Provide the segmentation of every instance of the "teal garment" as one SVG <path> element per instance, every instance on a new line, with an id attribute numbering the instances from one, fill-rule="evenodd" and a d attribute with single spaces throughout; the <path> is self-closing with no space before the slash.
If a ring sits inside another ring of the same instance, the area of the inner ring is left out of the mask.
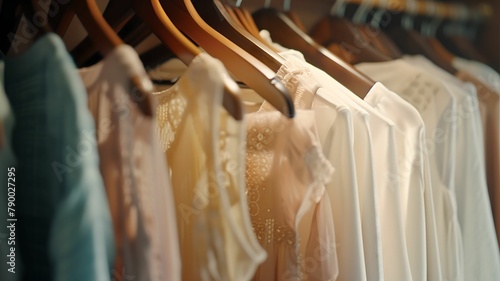
<path id="1" fill-rule="evenodd" d="M 15 193 L 16 189 L 15 182 L 15 177 L 9 177 L 8 171 L 13 171 L 15 174 L 15 166 L 16 160 L 12 150 L 11 141 L 12 131 L 14 124 L 14 117 L 4 90 L 3 80 L 4 76 L 4 63 L 0 60 L 0 129 L 1 131 L 0 136 L 2 145 L 0 147 L 0 236 L 0 280 L 5 281 L 17 281 L 21 271 L 20 256 L 19 246 L 14 239 L 9 240 L 11 231 L 7 227 L 11 223 L 7 221 L 8 215 L 8 197 L 9 191 Z M 10 250 L 12 246 L 15 249 L 12 255 Z M 14 256 L 13 262 L 7 255 Z M 11 200 L 14 204 L 17 202 Z"/>
<path id="2" fill-rule="evenodd" d="M 21 280 L 92 281 L 110 281 L 115 250 L 109 208 L 99 168 L 94 122 L 88 109 L 86 91 L 75 66 L 62 41 L 57 35 L 50 33 L 40 38 L 28 51 L 19 56 L 5 59 L 5 89 L 16 119 L 12 137 L 13 149 L 18 161 L 16 169 L 17 192 L 16 196 L 18 224 L 16 235 L 24 268 Z"/>

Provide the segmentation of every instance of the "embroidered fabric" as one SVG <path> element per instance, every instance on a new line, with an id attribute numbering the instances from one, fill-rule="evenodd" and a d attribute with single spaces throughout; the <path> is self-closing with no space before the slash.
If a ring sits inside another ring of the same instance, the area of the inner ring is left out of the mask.
<path id="1" fill-rule="evenodd" d="M 280 55 L 289 61 L 302 65 L 312 71 L 316 81 L 325 88 L 320 88 L 316 93 L 313 107 L 315 112 L 320 141 L 325 155 L 334 167 L 342 167 L 342 173 L 334 174 L 331 181 L 326 187 L 332 206 L 332 215 L 335 225 L 335 248 L 338 260 L 338 281 L 347 280 L 384 280 L 383 272 L 380 230 L 380 225 L 376 203 L 376 189 L 372 159 L 371 133 L 369 121 L 370 117 L 366 111 L 361 108 L 349 106 L 349 103 L 344 101 L 341 97 L 353 94 L 325 73 L 326 79 L 314 73 L 315 68 L 306 62 L 303 54 L 295 50 L 287 49 L 273 42 L 268 31 L 262 29 L 260 33 L 262 37 L 280 51 Z"/>
<path id="2" fill-rule="evenodd" d="M 337 274 L 336 267 L 336 257 L 334 231 L 329 198 L 325 195 L 325 185 L 331 178 L 334 169 L 322 153 L 316 130 L 314 111 L 301 109 L 310 109 L 318 85 L 314 83 L 308 70 L 286 61 L 277 74 L 289 91 L 296 107 L 297 113 L 295 119 L 286 119 L 265 101 L 257 112 L 248 114 L 247 127 L 246 180 L 250 214 L 254 230 L 260 243 L 267 251 L 268 259 L 259 267 L 253 280 L 334 280 Z"/>
<path id="3" fill-rule="evenodd" d="M 220 62 L 205 54 L 201 54 L 193 60 L 186 72 L 173 87 L 155 94 L 158 102 L 158 131 L 162 146 L 171 165 L 170 170 L 174 192 L 182 260 L 182 280 L 248 280 L 252 277 L 256 267 L 265 257 L 265 253 L 258 243 L 252 230 L 248 213 L 248 207 L 245 196 L 243 176 L 244 166 L 243 158 L 244 132 L 242 123 L 234 120 L 221 108 L 224 80 L 227 73 Z"/>
<path id="4" fill-rule="evenodd" d="M 267 250 L 268 258 L 259 268 L 253 280 L 330 280 L 311 278 L 318 273 L 314 270 L 307 270 L 304 260 L 314 258 L 308 255 L 312 246 L 321 251 L 320 241 L 332 241 L 326 238 L 333 233 L 322 234 L 315 237 L 310 236 L 313 228 L 319 229 L 322 224 L 328 225 L 328 221 L 318 221 L 319 203 L 324 197 L 324 183 L 328 181 L 334 169 L 324 157 L 316 140 L 314 122 L 314 113 L 310 111 L 298 111 L 295 119 L 288 120 L 281 116 L 279 112 L 266 112 L 249 114 L 248 121 L 246 182 L 250 213 L 254 230 L 260 243 Z M 315 260 L 321 268 L 320 260 Z M 325 205 L 330 208 L 328 200 Z M 324 211 L 330 212 L 329 208 Z"/>
<path id="5" fill-rule="evenodd" d="M 183 117 L 183 113 L 186 111 L 187 103 L 186 99 L 179 95 L 172 94 L 170 95 L 158 95 L 157 101 L 158 103 L 157 107 L 158 135 L 161 144 L 164 151 L 168 150 L 171 144 L 175 138 L 175 133 L 178 129 Z M 179 92 L 179 85 L 175 84 L 169 91 L 173 93 Z"/>
<path id="6" fill-rule="evenodd" d="M 285 62 L 275 75 L 282 81 L 282 82 L 288 90 L 297 109 L 311 109 L 315 94 L 320 87 L 315 81 L 312 74 L 309 69 L 293 62 L 289 61 L 285 61 Z M 275 110 L 268 102 L 264 102 L 258 111 L 271 111 Z"/>
<path id="7" fill-rule="evenodd" d="M 161 148 L 155 132 L 156 120 L 144 116 L 129 98 L 130 88 L 129 71 L 145 76 L 145 71 L 137 68 L 142 65 L 136 53 L 130 46 L 122 45 L 114 50 L 101 62 L 91 67 L 79 70 L 89 96 L 89 108 L 96 122 L 96 131 L 100 160 L 100 168 L 104 181 L 112 216 L 117 256 L 112 274 L 114 278 L 134 278 L 140 280 L 180 280 L 180 258 L 175 218 L 175 212 L 169 175 L 165 172 L 168 166 L 161 154 Z"/>
<path id="8" fill-rule="evenodd" d="M 222 186 L 227 193 L 227 204 L 232 214 L 227 223 L 231 225 L 227 229 L 233 229 L 239 240 L 233 247 L 242 247 L 250 257 L 254 259 L 253 263 L 243 262 L 239 259 L 229 257 L 228 262 L 229 270 L 233 272 L 229 276 L 235 276 L 236 280 L 250 280 L 259 264 L 265 260 L 267 256 L 265 251 L 260 245 L 253 231 L 250 219 L 245 186 L 245 152 L 246 138 L 245 126 L 231 117 L 220 107 L 220 115 L 221 119 L 219 131 L 219 140 L 218 155 L 221 168 L 220 178 Z"/>

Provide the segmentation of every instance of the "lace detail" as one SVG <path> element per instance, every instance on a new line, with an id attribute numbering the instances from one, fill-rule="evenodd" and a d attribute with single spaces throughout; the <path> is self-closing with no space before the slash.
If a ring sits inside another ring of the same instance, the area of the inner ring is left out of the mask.
<path id="1" fill-rule="evenodd" d="M 274 219 L 267 219 L 263 220 L 259 218 L 258 221 L 253 223 L 253 228 L 256 235 L 258 239 L 261 244 L 279 244 L 283 243 L 291 247 L 295 246 L 296 240 L 296 236 L 295 231 L 291 228 L 285 225 L 280 224 L 276 224 Z"/>
<path id="2" fill-rule="evenodd" d="M 271 273 L 277 280 L 287 279 L 291 276 L 297 280 L 304 280 L 304 261 L 305 250 L 309 245 L 302 245 L 302 237 L 306 238 L 310 235 L 313 228 L 317 227 L 316 216 L 316 209 L 325 191 L 324 184 L 330 180 L 333 172 L 333 168 L 323 155 L 315 134 L 314 112 L 307 110 L 298 110 L 296 119 L 290 120 L 282 117 L 279 112 L 260 112 L 249 114 L 247 122 L 246 180 L 247 186 L 246 192 L 253 229 L 259 242 L 268 252 L 269 257 L 256 275 L 255 280 L 265 280 Z M 269 268 L 274 268 L 275 272 L 269 272 Z"/>
<path id="3" fill-rule="evenodd" d="M 314 77 L 309 69 L 299 64 L 289 60 L 287 60 L 280 68 L 276 74 L 276 75 L 282 82 L 288 90 L 297 109 L 311 109 L 315 94 L 320 87 L 315 81 Z M 268 102 L 264 102 L 259 111 L 274 111 L 275 109 Z"/>
<path id="4" fill-rule="evenodd" d="M 313 190 L 313 199 L 314 197 L 317 203 L 323 195 L 325 190 L 325 185 L 329 183 L 335 170 L 331 163 L 326 159 L 319 146 L 313 146 L 305 155 L 305 162 L 309 168 L 312 175 L 313 181 L 311 187 Z"/>
<path id="5" fill-rule="evenodd" d="M 106 189 L 112 219 L 116 253 L 113 275 L 122 277 L 126 275 L 142 280 L 178 280 L 180 272 L 180 256 L 177 248 L 169 246 L 178 244 L 173 196 L 172 197 L 169 175 L 164 173 L 167 168 L 157 137 L 156 123 L 154 118 L 145 117 L 131 101 L 129 97 L 129 79 L 125 72 L 143 75 L 144 71 L 135 51 L 128 46 L 122 46 L 113 51 L 104 61 L 89 68 L 80 70 L 80 74 L 87 88 L 89 109 L 93 114 L 96 126 L 101 172 Z M 112 73 L 106 70 L 122 66 L 124 73 Z"/>
<path id="6" fill-rule="evenodd" d="M 297 63 L 287 60 L 283 66 L 279 69 L 276 75 L 285 85 L 289 91 L 292 96 L 293 101 L 296 108 L 303 109 L 310 109 L 314 98 L 315 94 L 320 87 L 315 81 L 314 77 L 308 68 L 304 67 Z"/>
<path id="7" fill-rule="evenodd" d="M 221 166 L 221 171 L 220 182 L 225 188 L 229 187 L 231 183 L 231 179 L 235 178 L 235 172 L 236 172 L 235 168 L 237 164 L 232 158 L 232 156 L 227 146 L 228 144 L 229 138 L 228 134 L 225 130 L 221 130 L 219 137 L 219 158 Z"/>
<path id="8" fill-rule="evenodd" d="M 181 95 L 179 95 L 179 89 L 177 84 L 170 88 L 161 92 L 154 93 L 153 95 L 157 97 L 158 102 L 157 111 L 157 122 L 158 134 L 163 151 L 167 151 L 175 138 L 175 133 L 182 121 L 183 115 L 186 110 L 187 104 L 187 100 Z"/>
<path id="9" fill-rule="evenodd" d="M 248 128 L 247 133 L 246 169 L 247 191 L 251 213 L 257 216 L 258 210 L 254 203 L 260 196 L 258 188 L 263 191 L 266 191 L 265 181 L 268 177 L 273 163 L 274 155 L 272 147 L 277 137 L 285 128 L 285 123 L 275 114 L 252 114 L 254 124 Z M 274 118 L 265 118 L 271 115 L 275 115 Z"/>

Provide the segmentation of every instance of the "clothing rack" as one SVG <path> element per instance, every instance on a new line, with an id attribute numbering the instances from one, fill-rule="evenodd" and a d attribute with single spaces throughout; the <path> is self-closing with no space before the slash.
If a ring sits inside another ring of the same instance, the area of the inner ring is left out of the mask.
<path id="1" fill-rule="evenodd" d="M 500 72 L 495 60 L 476 39 L 484 35 L 500 13 L 500 7 L 487 0 L 483 3 L 394 0 L 73 0 L 24 1 L 0 0 L 0 139 L 0 281 L 138 280 L 143 281 L 268 281 L 289 280 L 306 281 L 499 281 L 500 273 Z M 25 38 L 30 24 L 38 35 Z"/>
<path id="2" fill-rule="evenodd" d="M 470 5 L 458 3 L 448 3 L 429 1 L 416 1 L 394 0 L 385 1 L 379 0 L 368 1 L 366 0 L 346 0 L 341 2 L 358 6 L 367 6 L 379 9 L 382 9 L 397 13 L 401 12 L 415 15 L 446 19 L 450 20 L 469 21 L 487 21 L 493 14 L 493 10 L 490 4 L 481 3 Z"/>

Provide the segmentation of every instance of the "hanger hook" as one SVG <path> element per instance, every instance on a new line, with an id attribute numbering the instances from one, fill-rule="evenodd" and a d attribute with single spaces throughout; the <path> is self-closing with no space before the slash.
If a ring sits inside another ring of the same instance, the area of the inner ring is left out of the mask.
<path id="1" fill-rule="evenodd" d="M 347 4 L 345 0 L 338 0 L 336 1 L 335 1 L 331 9 L 330 10 L 330 15 L 334 16 L 336 15 L 340 17 L 344 17 L 346 10 L 346 6 Z"/>
<path id="2" fill-rule="evenodd" d="M 437 35 L 437 31 L 439 26 L 442 21 L 442 19 L 438 13 L 438 7 L 435 3 L 431 2 L 428 2 L 426 6 L 428 15 L 432 18 L 430 21 L 426 22 L 422 25 L 422 29 L 423 29 L 425 25 L 425 35 L 429 37 L 434 37 Z"/>
<path id="3" fill-rule="evenodd" d="M 374 27 L 378 29 L 382 28 L 381 27 L 383 16 L 386 14 L 387 10 L 380 10 L 376 12 L 375 13 L 372 18 L 369 24 Z"/>
<path id="4" fill-rule="evenodd" d="M 236 7 L 240 8 L 241 5 L 243 0 L 237 0 L 235 4 Z"/>
<path id="5" fill-rule="evenodd" d="M 283 3 L 283 9 L 285 12 L 289 12 L 291 9 L 291 0 L 284 0 Z"/>
<path id="6" fill-rule="evenodd" d="M 266 9 L 270 7 L 271 3 L 271 0 L 265 0 L 264 4 L 264 8 L 266 8 Z"/>
<path id="7" fill-rule="evenodd" d="M 371 0 L 363 0 L 360 5 L 358 9 L 356 11 L 353 17 L 353 22 L 358 23 L 366 23 L 369 12 L 372 8 Z"/>
<path id="8" fill-rule="evenodd" d="M 429 22 L 423 22 L 421 28 L 421 34 L 422 34 L 427 37 L 434 37 L 437 35 L 437 31 L 442 20 L 441 18 L 436 18 L 436 19 L 428 21 Z"/>
<path id="9" fill-rule="evenodd" d="M 410 30 L 414 29 L 414 22 L 417 9 L 417 3 L 414 1 L 408 1 L 407 3 L 406 10 L 403 15 L 402 18 L 402 27 L 408 30 Z"/>
<path id="10" fill-rule="evenodd" d="M 402 27 L 406 29 L 406 30 L 410 30 L 414 29 L 414 15 L 405 13 L 402 18 Z"/>

